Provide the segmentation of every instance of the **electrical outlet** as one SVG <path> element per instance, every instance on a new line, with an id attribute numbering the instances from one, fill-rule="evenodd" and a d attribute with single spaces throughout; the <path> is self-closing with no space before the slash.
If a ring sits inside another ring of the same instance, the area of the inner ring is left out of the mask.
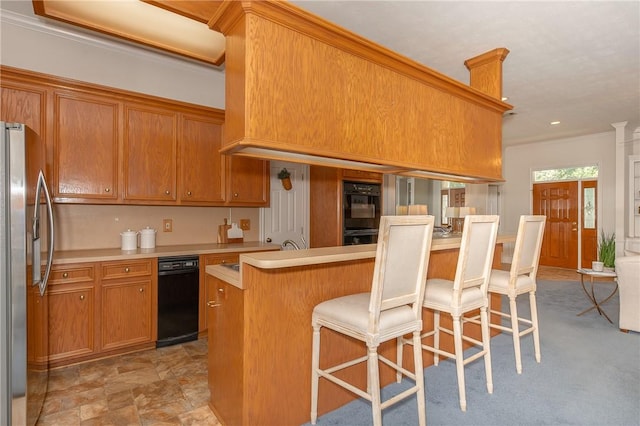
<path id="1" fill-rule="evenodd" d="M 172 229 L 173 223 L 172 219 L 164 219 L 163 222 L 163 232 L 172 232 Z"/>
<path id="2" fill-rule="evenodd" d="M 248 219 L 240 219 L 240 228 L 245 231 L 251 230 L 250 229 L 250 220 Z"/>

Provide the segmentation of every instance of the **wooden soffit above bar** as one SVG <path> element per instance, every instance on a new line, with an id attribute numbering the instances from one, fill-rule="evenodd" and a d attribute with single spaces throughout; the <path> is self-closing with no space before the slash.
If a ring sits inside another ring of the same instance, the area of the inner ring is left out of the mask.
<path id="1" fill-rule="evenodd" d="M 292 5 L 286 2 L 266 1 L 218 1 L 216 12 L 209 21 L 209 26 L 225 35 L 226 109 L 225 134 L 222 151 L 231 154 L 423 177 L 476 182 L 502 181 L 502 115 L 512 107 L 502 101 L 502 63 L 509 50 L 499 48 L 466 61 L 470 74 L 471 87 L 465 85 Z"/>

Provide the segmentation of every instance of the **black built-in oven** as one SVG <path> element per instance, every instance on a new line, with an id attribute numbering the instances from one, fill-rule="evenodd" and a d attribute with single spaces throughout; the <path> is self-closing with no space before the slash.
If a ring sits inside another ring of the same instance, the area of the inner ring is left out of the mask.
<path id="1" fill-rule="evenodd" d="M 343 181 L 343 245 L 365 244 L 376 243 L 377 239 L 381 212 L 381 184 Z"/>

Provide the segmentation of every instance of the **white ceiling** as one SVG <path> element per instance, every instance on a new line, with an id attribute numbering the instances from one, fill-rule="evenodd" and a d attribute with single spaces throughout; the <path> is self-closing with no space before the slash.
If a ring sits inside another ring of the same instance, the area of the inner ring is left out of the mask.
<path id="1" fill-rule="evenodd" d="M 503 94 L 514 107 L 504 119 L 503 142 L 504 146 L 612 131 L 611 123 L 627 121 L 629 130 L 640 126 L 640 1 L 427 1 L 377 0 L 350 1 L 310 0 L 292 3 L 364 37 L 468 85 L 469 75 L 464 65 L 465 60 L 498 47 L 505 47 L 511 51 L 503 63 Z M 2 8 L 33 10 L 29 1 L 10 2 L 2 0 Z M 560 121 L 559 125 L 551 126 L 550 121 Z"/>
<path id="2" fill-rule="evenodd" d="M 612 131 L 611 123 L 628 121 L 631 130 L 640 125 L 640 1 L 443 1 L 313 1 L 292 1 L 292 3 L 381 45 L 464 83 L 469 84 L 469 74 L 464 65 L 465 60 L 498 47 L 505 47 L 511 51 L 503 63 L 503 94 L 514 107 L 513 115 L 505 117 L 503 128 L 503 144 L 510 145 Z M 562 122 L 554 127 L 549 123 L 556 120 Z"/>

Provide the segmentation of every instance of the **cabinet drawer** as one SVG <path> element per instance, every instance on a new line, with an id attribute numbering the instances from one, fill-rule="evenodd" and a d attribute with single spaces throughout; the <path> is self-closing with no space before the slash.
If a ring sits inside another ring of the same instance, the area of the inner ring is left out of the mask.
<path id="1" fill-rule="evenodd" d="M 207 265 L 211 265 L 229 263 L 239 263 L 239 254 L 237 253 L 229 254 L 223 254 L 205 255 L 202 263 L 206 266 Z"/>
<path id="2" fill-rule="evenodd" d="M 382 182 L 384 176 L 380 173 L 366 171 L 347 169 L 343 169 L 343 178 L 351 179 L 364 180 L 371 181 Z"/>
<path id="3" fill-rule="evenodd" d="M 76 283 L 93 282 L 95 278 L 95 264 L 71 264 L 69 265 L 58 265 L 53 267 L 50 274 L 49 281 L 49 285 L 55 285 Z"/>
<path id="4" fill-rule="evenodd" d="M 129 261 L 107 262 L 102 263 L 102 280 L 115 279 L 143 276 L 148 276 L 152 274 L 152 267 L 153 263 L 152 260 L 144 260 L 140 261 Z"/>

